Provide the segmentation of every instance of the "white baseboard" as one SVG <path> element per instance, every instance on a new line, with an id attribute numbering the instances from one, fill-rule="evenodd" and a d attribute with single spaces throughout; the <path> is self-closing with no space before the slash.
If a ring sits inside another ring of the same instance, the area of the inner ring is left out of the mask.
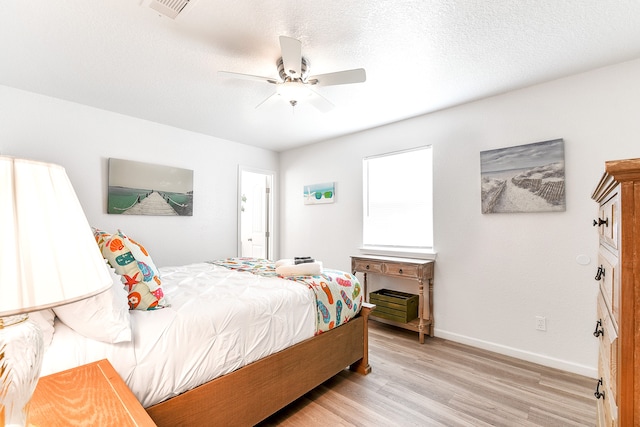
<path id="1" fill-rule="evenodd" d="M 475 347 L 539 364 L 545 366 L 558 369 L 592 378 L 597 378 L 597 367 L 583 365 L 534 353 L 466 336 L 437 329 L 435 329 L 435 336 L 441 338 Z"/>

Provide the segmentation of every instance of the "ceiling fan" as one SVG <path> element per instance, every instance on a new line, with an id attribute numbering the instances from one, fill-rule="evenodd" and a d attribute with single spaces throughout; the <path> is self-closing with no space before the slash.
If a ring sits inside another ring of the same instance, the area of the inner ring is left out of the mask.
<path id="1" fill-rule="evenodd" d="M 280 36 L 281 56 L 276 63 L 280 79 L 225 71 L 217 71 L 220 76 L 260 81 L 275 85 L 276 91 L 255 107 L 257 108 L 266 103 L 281 98 L 285 100 L 294 108 L 300 101 L 307 101 L 322 112 L 330 111 L 334 106 L 329 100 L 310 88 L 314 86 L 325 86 L 358 83 L 365 82 L 366 74 L 363 68 L 340 71 L 312 76 L 308 76 L 310 65 L 309 60 L 302 56 L 300 40 L 284 36 Z"/>

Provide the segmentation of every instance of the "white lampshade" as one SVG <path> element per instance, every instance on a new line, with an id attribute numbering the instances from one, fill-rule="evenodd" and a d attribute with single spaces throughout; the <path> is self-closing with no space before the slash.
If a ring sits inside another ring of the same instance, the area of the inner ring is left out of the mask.
<path id="1" fill-rule="evenodd" d="M 105 291 L 111 287 L 112 281 L 108 269 L 95 241 L 90 227 L 64 168 L 57 165 L 34 161 L 0 156 L 0 317 L 9 316 L 55 306 L 79 300 Z"/>

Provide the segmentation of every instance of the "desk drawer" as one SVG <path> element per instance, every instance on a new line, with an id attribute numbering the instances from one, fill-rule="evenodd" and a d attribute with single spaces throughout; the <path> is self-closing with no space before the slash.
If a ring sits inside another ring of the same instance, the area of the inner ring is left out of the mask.
<path id="1" fill-rule="evenodd" d="M 385 274 L 394 276 L 410 278 L 411 279 L 418 279 L 419 275 L 418 266 L 389 262 L 385 262 L 383 268 Z"/>
<path id="2" fill-rule="evenodd" d="M 354 271 L 364 272 L 383 273 L 383 267 L 384 262 L 380 261 L 363 260 L 355 259 L 353 267 Z"/>

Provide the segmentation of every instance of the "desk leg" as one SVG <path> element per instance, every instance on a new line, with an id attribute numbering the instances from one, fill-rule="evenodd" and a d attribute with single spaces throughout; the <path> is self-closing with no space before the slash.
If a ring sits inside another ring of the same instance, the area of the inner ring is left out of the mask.
<path id="1" fill-rule="evenodd" d="M 369 302 L 368 288 L 367 281 L 367 273 L 365 272 L 363 272 L 363 282 L 364 296 L 364 300 L 365 302 Z"/>
<path id="2" fill-rule="evenodd" d="M 419 336 L 419 343 L 424 345 L 424 308 L 425 304 L 424 299 L 424 284 L 422 280 L 419 280 L 419 306 L 418 304 L 419 322 L 418 328 Z M 428 303 L 427 306 L 428 308 Z"/>
<path id="3" fill-rule="evenodd" d="M 429 330 L 429 334 L 432 338 L 434 335 L 434 327 L 433 304 L 433 280 L 429 280 L 429 287 L 427 296 L 428 300 L 429 317 L 430 322 Z"/>

